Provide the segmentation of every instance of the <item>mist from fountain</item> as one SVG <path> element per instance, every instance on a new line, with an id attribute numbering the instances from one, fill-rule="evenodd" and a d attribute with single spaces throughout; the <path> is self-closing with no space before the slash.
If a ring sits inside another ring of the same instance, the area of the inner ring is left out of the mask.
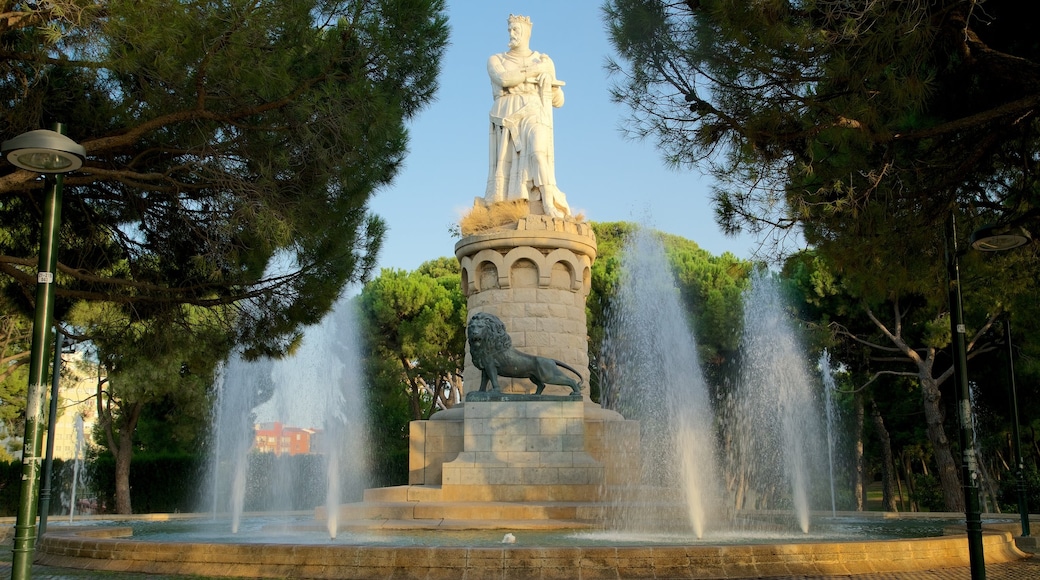
<path id="1" fill-rule="evenodd" d="M 238 533 L 248 497 L 256 511 L 279 511 L 291 509 L 290 498 L 300 495 L 299 489 L 308 489 L 313 496 L 324 496 L 328 514 L 328 533 L 335 538 L 338 526 L 338 505 L 351 501 L 359 501 L 368 482 L 368 451 L 360 341 L 357 335 L 353 300 L 342 300 L 320 324 L 306 329 L 302 343 L 294 353 L 284 359 L 248 361 L 234 355 L 218 369 L 215 386 L 217 400 L 210 440 L 209 484 L 203 488 L 210 490 L 210 507 L 215 515 L 227 512 L 230 516 L 232 533 Z M 254 423 L 280 422 L 286 426 L 321 429 L 312 440 L 313 452 L 324 457 L 322 475 L 302 472 L 287 461 L 268 462 L 275 473 L 251 473 L 250 466 L 254 437 Z"/>
<path id="2" fill-rule="evenodd" d="M 837 430 L 835 426 L 836 414 L 834 395 L 836 385 L 830 363 L 830 354 L 825 348 L 819 361 L 825 400 L 825 410 L 827 437 L 827 452 L 829 481 L 832 517 L 836 512 L 835 473 L 835 456 L 834 449 Z"/>
<path id="3" fill-rule="evenodd" d="M 74 428 L 76 436 L 76 440 L 74 449 L 73 470 L 71 485 L 71 493 L 69 503 L 69 522 L 72 524 L 76 509 L 76 496 L 80 478 L 84 447 L 85 437 L 83 415 L 80 413 L 75 415 L 74 420 Z"/>
<path id="4" fill-rule="evenodd" d="M 247 483 L 248 459 L 253 443 L 253 408 L 268 398 L 273 389 L 271 377 L 272 361 L 266 359 L 250 362 L 238 355 L 234 355 L 218 368 L 215 378 L 216 404 L 209 442 L 210 459 L 207 489 L 212 490 L 211 509 L 215 516 L 226 511 L 230 515 L 232 533 L 238 533 L 244 507 Z"/>
<path id="5" fill-rule="evenodd" d="M 718 472 L 710 397 L 698 362 L 696 341 L 687 324 L 688 318 L 659 238 L 646 228 L 639 228 L 628 241 L 622 256 L 621 278 L 615 298 L 609 308 L 600 364 L 604 401 L 628 419 L 640 421 L 642 469 L 639 479 L 612 492 L 615 518 L 611 525 L 615 530 L 640 533 L 661 531 L 676 503 L 686 515 L 687 532 L 702 537 L 711 518 L 711 509 L 718 505 Z"/>
<path id="6" fill-rule="evenodd" d="M 324 390 L 323 411 L 324 445 L 321 451 L 326 457 L 326 496 L 327 530 L 331 538 L 335 538 L 338 531 L 339 504 L 361 500 L 365 489 L 371 485 L 369 469 L 369 428 L 366 413 L 367 390 L 364 385 L 362 355 L 363 348 L 358 332 L 356 305 L 353 301 L 345 301 L 328 317 L 314 334 L 315 350 L 311 358 L 319 363 L 310 368 L 314 371 L 311 380 L 319 385 L 323 377 L 330 382 Z"/>
<path id="7" fill-rule="evenodd" d="M 732 510 L 778 510 L 793 513 L 803 534 L 809 532 L 809 511 L 815 507 L 818 483 L 832 480 L 827 474 L 828 456 L 822 429 L 823 408 L 818 399 L 819 379 L 810 374 L 805 350 L 785 306 L 778 280 L 764 271 L 753 274 L 743 297 L 744 314 L 738 377 L 716 409 L 699 367 L 696 342 L 661 241 L 652 231 L 641 227 L 626 241 L 615 298 L 609 306 L 599 367 L 604 405 L 641 424 L 642 473 L 634 484 L 610 491 L 614 529 L 635 532 L 660 531 L 668 526 L 667 505 L 688 515 L 689 529 L 700 539 L 708 528 L 720 531 L 749 525 L 748 520 L 734 520 Z"/>
<path id="8" fill-rule="evenodd" d="M 807 367 L 804 347 L 788 314 L 779 281 L 766 271 L 753 273 L 744 297 L 744 322 L 741 346 L 741 368 L 732 399 L 731 423 L 734 458 L 729 462 L 738 483 L 737 509 L 791 506 L 802 532 L 809 532 L 815 481 L 827 481 L 820 471 L 826 460 L 821 431 L 822 410 L 816 392 L 817 382 L 812 379 Z"/>

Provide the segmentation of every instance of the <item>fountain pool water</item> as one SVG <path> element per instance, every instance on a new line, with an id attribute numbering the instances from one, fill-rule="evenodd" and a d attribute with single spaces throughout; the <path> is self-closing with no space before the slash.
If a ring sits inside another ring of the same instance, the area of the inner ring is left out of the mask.
<path id="1" fill-rule="evenodd" d="M 228 535 L 226 525 L 203 517 L 164 521 L 134 521 L 123 524 L 133 532 L 133 537 L 141 541 L 172 542 L 264 544 L 285 543 L 304 545 L 431 546 L 493 546 L 503 543 L 504 529 L 415 529 L 409 530 L 354 527 L 344 529 L 333 539 L 329 538 L 323 526 L 308 513 L 295 516 L 250 515 L 243 517 L 238 535 Z M 555 530 L 512 530 L 518 546 L 707 545 L 745 545 L 775 542 L 802 543 L 829 541 L 854 541 L 942 536 L 943 529 L 962 523 L 948 514 L 932 517 L 899 519 L 847 514 L 840 517 L 818 516 L 819 523 L 810 533 L 793 536 L 781 526 L 770 529 L 777 520 L 767 514 L 758 516 L 763 523 L 754 530 L 732 530 L 714 534 L 710 540 L 698 539 L 689 534 L 663 532 L 634 534 L 612 530 L 559 529 Z M 113 521 L 99 520 L 98 525 L 114 525 Z"/>
<path id="2" fill-rule="evenodd" d="M 115 571 L 253 578 L 374 578 L 405 577 L 526 578 L 567 579 L 581 577 L 659 578 L 668 577 L 757 578 L 775 576 L 840 576 L 869 572 L 913 571 L 969 566 L 965 535 L 939 536 L 944 524 L 955 524 L 962 533 L 963 525 L 957 514 L 943 514 L 947 520 L 916 514 L 906 519 L 890 519 L 881 514 L 863 514 L 850 517 L 819 517 L 813 531 L 796 539 L 763 533 L 750 538 L 738 533 L 706 541 L 679 534 L 655 534 L 636 539 L 615 532 L 514 530 L 515 543 L 502 543 L 504 530 L 386 530 L 369 521 L 367 530 L 344 530 L 333 540 L 312 521 L 243 518 L 240 533 L 229 537 L 225 526 L 215 522 L 171 521 L 91 528 L 55 525 L 37 546 L 37 564 Z M 987 564 L 1015 561 L 1027 556 L 1015 548 L 1011 532 L 987 533 L 983 539 Z"/>

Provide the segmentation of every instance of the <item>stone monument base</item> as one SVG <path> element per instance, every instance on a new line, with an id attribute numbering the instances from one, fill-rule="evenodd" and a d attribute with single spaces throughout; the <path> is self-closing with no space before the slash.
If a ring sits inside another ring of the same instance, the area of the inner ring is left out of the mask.
<path id="1" fill-rule="evenodd" d="M 439 501 L 517 502 L 536 501 L 592 502 L 601 500 L 608 487 L 625 483 L 639 472 L 639 424 L 585 402 L 579 397 L 473 393 L 462 408 L 444 412 L 450 418 L 411 422 L 409 485 L 436 487 Z"/>
<path id="2" fill-rule="evenodd" d="M 467 397 L 463 426 L 463 451 L 442 466 L 442 492 L 444 500 L 497 501 L 581 501 L 596 497 L 604 481 L 604 466 L 585 451 L 584 403 L 580 397 L 552 397 L 549 401 L 527 395 L 505 395 L 510 398 L 527 399 L 479 402 Z"/>

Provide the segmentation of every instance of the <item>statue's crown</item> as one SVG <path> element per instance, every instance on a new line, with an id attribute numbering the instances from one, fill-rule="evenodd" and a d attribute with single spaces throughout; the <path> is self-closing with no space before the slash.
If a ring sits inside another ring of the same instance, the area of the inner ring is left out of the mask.
<path id="1" fill-rule="evenodd" d="M 508 24 L 511 24 L 515 22 L 524 25 L 529 28 L 533 26 L 530 17 L 526 16 L 509 14 L 508 19 Z"/>

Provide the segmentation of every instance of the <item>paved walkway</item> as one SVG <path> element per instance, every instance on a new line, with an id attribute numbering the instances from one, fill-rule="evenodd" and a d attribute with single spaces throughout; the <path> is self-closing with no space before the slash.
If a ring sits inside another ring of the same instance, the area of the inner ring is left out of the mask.
<path id="1" fill-rule="evenodd" d="M 32 570 L 32 578 L 46 580 L 58 580 L 92 578 L 116 580 L 182 580 L 190 578 L 197 580 L 206 580 L 202 576 L 178 576 L 85 571 L 36 565 Z M 898 573 L 864 574 L 848 576 L 812 576 L 773 577 L 777 580 L 793 579 L 834 580 L 840 579 L 867 580 L 971 580 L 970 569 L 963 567 L 926 571 Z M 1017 562 L 991 565 L 986 567 L 986 580 L 1040 580 L 1040 556 L 1034 556 Z M 0 562 L 0 578 L 10 578 L 11 572 L 9 552 L 3 556 L 6 561 Z"/>

